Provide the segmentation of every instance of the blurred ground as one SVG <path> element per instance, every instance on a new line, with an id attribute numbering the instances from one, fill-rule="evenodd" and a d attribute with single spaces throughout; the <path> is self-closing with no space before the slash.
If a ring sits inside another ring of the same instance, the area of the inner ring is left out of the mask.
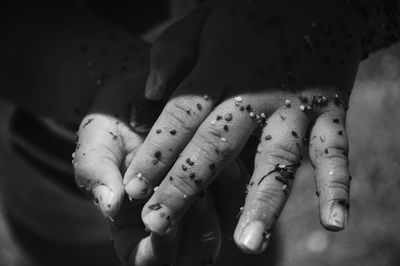
<path id="1" fill-rule="evenodd" d="M 374 55 L 362 63 L 352 97 L 347 121 L 351 147 L 350 153 L 351 169 L 353 178 L 351 190 L 351 215 L 348 227 L 344 232 L 332 233 L 324 231 L 319 222 L 312 169 L 309 164 L 304 164 L 299 171 L 293 193 L 283 213 L 279 225 L 281 252 L 277 266 L 303 266 L 332 265 L 351 266 L 360 265 L 367 266 L 371 265 L 389 266 L 400 265 L 400 142 L 400 45 Z M 5 221 L 0 214 L 0 266 L 30 266 L 24 259 L 24 255 L 15 247 L 10 239 Z M 0 156 L 0 168 L 4 174 L 5 166 Z"/>

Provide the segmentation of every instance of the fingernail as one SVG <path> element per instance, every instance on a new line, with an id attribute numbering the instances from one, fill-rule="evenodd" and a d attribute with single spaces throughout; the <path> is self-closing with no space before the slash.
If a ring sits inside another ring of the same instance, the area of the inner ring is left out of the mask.
<path id="1" fill-rule="evenodd" d="M 147 206 L 150 210 L 146 215 L 144 215 L 142 219 L 147 228 L 148 228 L 153 232 L 160 235 L 163 235 L 167 233 L 171 230 L 171 213 L 169 209 L 165 206 L 161 204 L 157 203 L 156 204 L 152 204 Z"/>
<path id="2" fill-rule="evenodd" d="M 140 173 L 133 178 L 129 181 L 127 183 L 125 186 L 125 190 L 130 197 L 134 199 L 143 199 L 147 197 L 151 191 L 150 186 L 146 178 L 144 178 Z"/>
<path id="3" fill-rule="evenodd" d="M 163 90 L 161 86 L 164 84 L 163 80 L 164 80 L 160 74 L 158 72 L 151 70 L 148 77 L 146 81 L 145 94 L 145 98 L 149 100 L 160 100 L 162 97 L 162 92 Z"/>
<path id="4" fill-rule="evenodd" d="M 344 206 L 343 206 L 336 201 L 335 201 L 332 206 L 330 214 L 329 223 L 333 230 L 342 230 L 346 227 L 347 221 L 347 213 L 345 209 L 344 211 Z"/>
<path id="5" fill-rule="evenodd" d="M 100 210 L 107 218 L 109 215 L 110 209 L 114 194 L 107 186 L 103 185 L 100 185 L 93 189 L 93 192 L 95 204 Z"/>
<path id="6" fill-rule="evenodd" d="M 266 228 L 264 223 L 258 220 L 255 220 L 250 223 L 244 230 L 241 236 L 239 241 L 246 250 L 247 252 L 252 253 L 259 253 L 263 251 L 267 246 L 269 241 L 270 235 L 270 233 L 266 231 Z"/>

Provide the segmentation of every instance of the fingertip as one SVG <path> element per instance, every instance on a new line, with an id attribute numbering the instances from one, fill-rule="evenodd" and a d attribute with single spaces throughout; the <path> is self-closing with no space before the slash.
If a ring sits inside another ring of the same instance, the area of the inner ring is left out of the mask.
<path id="1" fill-rule="evenodd" d="M 344 230 L 346 228 L 348 221 L 349 214 L 348 209 L 342 200 L 335 200 L 329 205 L 331 206 L 326 206 L 324 210 L 321 210 L 320 220 L 323 227 L 329 231 L 336 232 Z"/>
<path id="2" fill-rule="evenodd" d="M 142 176 L 138 176 L 131 179 L 126 183 L 125 184 L 125 191 L 131 198 L 136 199 L 144 199 L 148 197 L 151 193 L 151 186 L 147 180 L 143 177 Z"/>
<path id="3" fill-rule="evenodd" d="M 171 212 L 166 206 L 159 203 L 154 203 L 156 204 L 151 204 L 144 207 L 149 209 L 149 211 L 142 211 L 142 220 L 146 227 L 152 232 L 158 235 L 164 235 L 170 232 L 172 228 Z"/>
<path id="4" fill-rule="evenodd" d="M 267 248 L 271 235 L 269 231 L 266 227 L 265 223 L 259 220 L 255 220 L 250 222 L 243 228 L 236 230 L 234 234 L 234 240 L 236 244 L 240 250 L 247 254 L 259 254 L 263 252 Z"/>
<path id="5" fill-rule="evenodd" d="M 122 199 L 121 193 L 114 193 L 113 190 L 108 187 L 104 185 L 99 185 L 92 190 L 94 204 L 98 207 L 104 216 L 104 217 L 112 219 L 118 211 L 121 203 Z"/>

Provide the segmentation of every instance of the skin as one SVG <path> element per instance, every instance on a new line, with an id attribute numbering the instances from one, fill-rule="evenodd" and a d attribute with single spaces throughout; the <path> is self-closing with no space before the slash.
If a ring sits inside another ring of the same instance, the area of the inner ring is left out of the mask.
<path id="1" fill-rule="evenodd" d="M 350 176 L 348 168 L 348 142 L 345 127 L 347 104 L 360 59 L 361 50 L 360 46 L 364 31 L 361 20 L 354 11 L 332 0 L 322 4 L 315 0 L 306 8 L 291 0 L 272 3 L 268 1 L 218 1 L 205 22 L 198 40 L 197 59 L 195 65 L 175 90 L 124 175 L 125 190 L 133 199 L 146 199 L 151 193 L 141 193 L 145 187 L 149 191 L 158 184 L 158 189 L 153 193 L 142 210 L 142 220 L 152 232 L 162 235 L 176 227 L 195 199 L 238 154 L 254 130 L 261 132 L 258 150 L 254 160 L 254 168 L 243 210 L 234 234 L 235 242 L 241 250 L 247 253 L 260 253 L 266 248 L 275 224 L 292 188 L 294 174 L 302 159 L 304 148 L 308 144 L 310 159 L 314 167 L 319 203 L 321 224 L 328 230 L 337 231 L 344 229 L 348 218 L 348 207 Z M 146 96 L 150 99 L 157 99 L 164 94 L 157 89 L 166 85 L 171 74 L 159 65 L 151 68 L 146 87 Z M 181 44 L 180 40 L 171 38 L 154 43 L 157 48 Z M 150 163 L 157 151 L 163 153 L 161 163 L 154 166 Z M 160 204 L 161 208 L 156 211 L 148 207 L 154 204 Z M 159 212 L 168 212 L 170 219 L 164 219 Z M 172 177 L 178 182 L 170 183 L 167 177 Z M 304 137 L 310 141 L 303 144 Z M 191 178 L 191 173 L 195 173 L 196 178 Z M 191 200 L 182 200 L 183 195 Z"/>

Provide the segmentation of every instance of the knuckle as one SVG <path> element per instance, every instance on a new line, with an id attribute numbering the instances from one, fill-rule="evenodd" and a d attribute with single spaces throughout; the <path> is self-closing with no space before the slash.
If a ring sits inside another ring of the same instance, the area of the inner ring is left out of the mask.
<path id="1" fill-rule="evenodd" d="M 164 168 L 170 165 L 169 161 L 170 161 L 171 158 L 165 156 L 167 155 L 164 154 L 170 154 L 166 152 L 165 153 L 166 149 L 157 147 L 156 145 L 150 147 L 144 151 L 145 155 L 145 156 L 149 158 L 149 162 L 154 166 Z"/>
<path id="2" fill-rule="evenodd" d="M 196 140 L 194 143 L 198 149 L 202 151 L 205 157 L 214 162 L 221 162 L 225 161 L 234 156 L 235 150 L 235 144 L 227 141 L 221 141 L 221 134 L 222 132 L 217 129 L 209 128 L 205 130 L 199 130 L 196 135 Z"/>
<path id="3" fill-rule="evenodd" d="M 257 190 L 255 195 L 255 199 L 258 203 L 262 205 L 262 207 L 267 213 L 267 215 L 271 215 L 276 219 L 278 218 L 280 214 L 285 202 L 285 198 L 284 195 L 281 190 L 268 188 L 269 189 L 261 189 Z"/>
<path id="4" fill-rule="evenodd" d="M 189 178 L 189 176 L 183 177 L 185 176 L 174 177 L 170 176 L 168 179 L 171 187 L 174 194 L 179 197 L 190 201 L 196 197 L 200 191 L 202 191 L 204 184 L 202 184 L 196 185 L 194 181 Z"/>
<path id="5" fill-rule="evenodd" d="M 167 122 L 173 125 L 185 130 L 189 132 L 196 128 L 199 121 L 194 117 L 194 113 L 190 107 L 189 99 L 187 103 L 183 100 L 171 100 L 164 109 L 167 121 Z"/>
<path id="6" fill-rule="evenodd" d="M 346 161 L 347 163 L 348 157 L 347 155 L 348 151 L 347 147 L 341 145 L 339 146 L 328 146 L 328 147 L 324 149 L 323 153 L 325 154 L 325 158 L 329 160 L 333 160 Z"/>
<path id="7" fill-rule="evenodd" d="M 269 147 L 265 152 L 265 154 L 267 158 L 268 163 L 275 164 L 279 163 L 281 164 L 290 165 L 297 164 L 300 160 L 300 156 L 299 151 L 298 149 L 291 146 L 285 145 L 281 145 L 277 144 L 279 145 L 274 145 Z"/>
<path id="8" fill-rule="evenodd" d="M 346 194 L 348 194 L 350 189 L 349 184 L 349 180 L 348 178 L 340 177 L 342 178 L 336 177 L 338 178 L 331 179 L 328 183 L 327 188 L 328 186 L 329 190 L 339 192 L 343 192 Z M 333 195 L 336 193 L 328 193 Z"/>

